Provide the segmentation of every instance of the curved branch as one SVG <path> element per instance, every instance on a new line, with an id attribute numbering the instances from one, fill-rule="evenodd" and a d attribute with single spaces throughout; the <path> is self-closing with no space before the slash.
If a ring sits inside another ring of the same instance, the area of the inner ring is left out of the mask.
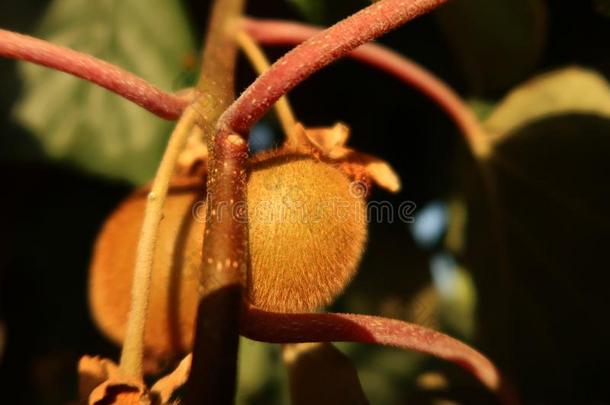
<path id="1" fill-rule="evenodd" d="M 485 142 L 483 130 L 479 121 L 472 111 L 455 91 L 440 79 L 423 67 L 396 52 L 380 45 L 371 43 L 363 45 L 348 54 L 349 57 L 372 66 L 395 77 L 420 91 L 431 99 L 451 117 L 473 147 L 478 147 Z M 243 29 L 259 42 L 266 45 L 295 45 L 303 42 L 321 32 L 321 28 L 293 22 L 276 20 L 261 20 L 249 18 L 243 18 L 242 23 Z"/>
<path id="2" fill-rule="evenodd" d="M 39 39 L 5 30 L 0 29 L 0 56 L 31 62 L 37 64 L 68 73 L 101 86 L 137 104 L 145 109 L 162 118 L 176 120 L 190 102 L 187 98 L 164 92 L 141 78 L 119 67 L 86 54 Z"/>
<path id="3" fill-rule="evenodd" d="M 245 91 L 220 118 L 219 124 L 233 131 L 243 135 L 265 114 L 278 99 L 312 74 L 366 42 L 370 41 L 399 26 L 443 4 L 447 0 L 381 0 L 367 7 L 327 29 L 318 33 L 289 52 L 274 64 L 251 85 Z"/>
<path id="4" fill-rule="evenodd" d="M 440 358 L 457 364 L 470 372 L 489 389 L 497 394 L 506 403 L 517 403 L 516 398 L 492 362 L 481 353 L 467 345 L 449 336 L 418 325 L 397 320 L 379 317 L 353 314 L 321 313 L 307 313 L 293 314 L 268 312 L 254 307 L 249 307 L 244 312 L 241 325 L 242 336 L 255 340 L 273 343 L 336 342 L 354 342 L 375 344 L 413 350 Z"/>
<path id="5" fill-rule="evenodd" d="M 265 55 L 258 45 L 250 35 L 243 31 L 239 31 L 236 35 L 236 39 L 242 50 L 259 75 L 263 73 L 270 68 L 270 64 Z M 295 126 L 297 122 L 289 102 L 287 96 L 282 96 L 275 104 L 276 113 L 285 135 L 287 139 L 292 138 Z"/>

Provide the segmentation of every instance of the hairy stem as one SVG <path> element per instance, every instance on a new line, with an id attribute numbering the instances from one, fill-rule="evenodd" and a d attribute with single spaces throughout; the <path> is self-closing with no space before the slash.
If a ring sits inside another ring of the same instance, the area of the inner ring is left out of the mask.
<path id="1" fill-rule="evenodd" d="M 516 403 L 517 401 L 513 393 L 491 361 L 478 351 L 463 343 L 446 335 L 418 325 L 396 320 L 371 316 L 351 314 L 319 313 L 289 314 L 268 312 L 254 307 L 248 307 L 242 319 L 241 331 L 244 336 L 254 340 L 277 343 L 328 342 L 335 341 L 369 343 L 408 349 L 432 355 L 454 363 L 469 371 L 489 389 L 497 394 L 506 403 Z"/>
<path id="2" fill-rule="evenodd" d="M 158 236 L 159 226 L 163 216 L 163 205 L 165 201 L 171 177 L 179 155 L 183 148 L 196 118 L 195 110 L 188 107 L 178 122 L 170 138 L 165 152 L 155 177 L 147 202 L 141 231 L 137 249 L 132 288 L 131 306 L 128 318 L 126 333 L 121 355 L 120 364 L 121 371 L 126 375 L 138 378 L 142 378 L 142 363 L 144 351 L 144 333 L 149 301 L 154 252 Z"/>
<path id="3" fill-rule="evenodd" d="M 484 155 L 488 152 L 488 142 L 480 123 L 476 116 L 459 95 L 440 79 L 423 67 L 403 56 L 383 46 L 375 44 L 364 44 L 347 55 L 352 58 L 377 68 L 414 87 L 430 98 L 450 116 L 462 132 L 472 150 L 477 156 Z M 304 24 L 277 20 L 260 20 L 248 18 L 243 18 L 242 27 L 259 43 L 269 45 L 295 45 L 303 42 L 321 32 L 322 29 Z"/>
<path id="4" fill-rule="evenodd" d="M 197 105 L 204 125 L 204 133 L 210 153 L 208 166 L 206 224 L 199 288 L 200 293 L 195 330 L 192 366 L 188 381 L 188 388 L 185 400 L 187 404 L 213 403 L 226 404 L 232 403 L 235 395 L 240 313 L 248 262 L 248 234 L 246 214 L 246 179 L 245 164 L 248 156 L 247 143 L 243 137 L 224 131 L 214 132 L 218 118 L 234 98 L 234 76 L 237 48 L 233 32 L 241 16 L 245 0 L 215 0 L 204 53 L 201 77 L 197 87 L 205 95 Z"/>
<path id="5" fill-rule="evenodd" d="M 447 0 L 381 0 L 369 6 L 329 28 L 317 34 L 293 49 L 275 63 L 242 94 L 220 118 L 219 125 L 237 133 L 245 134 L 254 123 L 260 119 L 279 98 L 312 74 L 361 45 L 443 4 Z"/>
<path id="6" fill-rule="evenodd" d="M 215 132 L 215 127 L 219 117 L 234 100 L 234 77 L 237 49 L 233 32 L 235 31 L 238 24 L 245 4 L 245 0 L 216 0 L 214 2 L 202 57 L 201 73 L 196 88 L 201 95 L 195 106 L 200 114 L 200 124 L 204 131 L 204 136 L 209 148 Z"/>
<path id="7" fill-rule="evenodd" d="M 256 70 L 259 75 L 263 73 L 270 68 L 270 64 L 263 52 L 250 35 L 244 31 L 240 31 L 235 35 L 238 43 Z M 288 139 L 292 138 L 292 133 L 295 127 L 296 121 L 293 111 L 286 96 L 282 96 L 275 104 L 275 108 L 279 120 L 285 134 Z"/>
<path id="8" fill-rule="evenodd" d="M 137 104 L 156 115 L 166 119 L 177 119 L 189 102 L 188 98 L 164 92 L 141 78 L 119 67 L 86 54 L 77 51 L 28 36 L 0 29 L 0 56 L 27 61 L 68 73 L 101 86 Z"/>

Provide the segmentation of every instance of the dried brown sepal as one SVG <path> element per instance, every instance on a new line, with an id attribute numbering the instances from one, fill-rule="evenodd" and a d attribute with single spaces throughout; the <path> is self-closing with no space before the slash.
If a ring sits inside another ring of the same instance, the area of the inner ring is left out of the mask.
<path id="1" fill-rule="evenodd" d="M 152 403 L 149 398 L 143 383 L 137 383 L 128 379 L 122 379 L 111 379 L 98 386 L 92 393 L 89 399 L 88 405 L 148 405 Z"/>
<path id="2" fill-rule="evenodd" d="M 398 192 L 401 187 L 400 177 L 388 163 L 374 156 L 357 151 L 346 146 L 350 136 L 350 129 L 345 123 L 337 123 L 330 127 L 321 127 L 307 128 L 298 122 L 284 146 L 285 150 L 293 153 L 309 155 L 334 163 L 356 181 L 362 181 L 367 184 L 372 182 L 380 187 L 392 192 Z"/>
<path id="3" fill-rule="evenodd" d="M 79 360 L 78 367 L 78 372 L 79 398 L 81 403 L 85 403 L 94 389 L 108 379 L 109 375 L 118 371 L 118 366 L 113 361 L 96 356 L 89 356 L 85 355 Z"/>
<path id="4" fill-rule="evenodd" d="M 170 403 L 171 400 L 176 397 L 177 392 L 186 384 L 191 367 L 192 354 L 189 354 L 180 362 L 178 366 L 173 372 L 157 381 L 151 388 L 151 397 L 154 398 L 155 403 L 166 404 Z"/>
<path id="5" fill-rule="evenodd" d="M 331 127 L 324 127 L 306 128 L 302 123 L 296 123 L 290 137 L 286 142 L 284 147 L 297 153 L 317 155 L 332 158 L 340 158 L 344 147 L 349 137 L 350 132 L 349 127 L 342 123 L 337 123 Z"/>
<path id="6" fill-rule="evenodd" d="M 120 371 L 118 365 L 111 360 L 99 357 L 83 356 L 80 360 L 78 365 L 79 385 L 79 398 L 81 402 L 91 405 L 145 405 L 151 403 L 145 384 L 141 380 L 124 376 Z"/>

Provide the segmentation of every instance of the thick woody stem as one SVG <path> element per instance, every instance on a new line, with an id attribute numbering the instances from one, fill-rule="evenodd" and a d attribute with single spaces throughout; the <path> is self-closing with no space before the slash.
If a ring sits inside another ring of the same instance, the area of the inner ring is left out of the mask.
<path id="1" fill-rule="evenodd" d="M 233 134 L 221 133 L 216 136 L 216 159 L 210 162 L 207 203 L 207 220 L 204 247 L 204 260 L 200 278 L 200 296 L 193 352 L 193 365 L 189 381 L 187 403 L 231 403 L 234 395 L 236 372 L 236 359 L 238 346 L 240 311 L 248 262 L 246 188 L 247 175 L 244 168 L 248 156 L 247 145 L 243 137 Z"/>
<path id="2" fill-rule="evenodd" d="M 200 114 L 200 125 L 204 131 L 204 137 L 210 149 L 212 140 L 215 133 L 217 120 L 221 115 L 235 99 L 234 84 L 235 67 L 238 47 L 235 42 L 234 33 L 239 22 L 244 5 L 246 0 L 217 0 L 212 2 L 213 8 L 203 51 L 201 73 L 196 87 L 200 96 L 195 105 Z"/>
<path id="3" fill-rule="evenodd" d="M 68 73 L 101 86 L 137 104 L 156 115 L 166 119 L 176 120 L 191 101 L 186 97 L 181 97 L 161 90 L 137 76 L 119 67 L 86 54 L 32 37 L 0 29 L 0 56 L 27 61 Z"/>
<path id="4" fill-rule="evenodd" d="M 383 46 L 371 43 L 362 45 L 348 54 L 349 57 L 372 66 L 395 77 L 418 90 L 431 99 L 450 116 L 464 135 L 471 148 L 477 155 L 484 154 L 488 150 L 486 137 L 479 121 L 473 112 L 460 96 L 445 83 L 429 71 L 415 62 Z M 243 18 L 242 27 L 259 43 L 267 45 L 295 45 L 303 42 L 322 31 L 321 28 L 293 22 L 274 20 L 260 20 L 248 18 Z"/>
<path id="5" fill-rule="evenodd" d="M 204 52 L 201 76 L 197 88 L 204 96 L 196 103 L 210 154 L 208 166 L 206 224 L 199 288 L 200 292 L 193 347 L 193 364 L 189 377 L 185 403 L 194 405 L 203 403 L 218 404 L 233 403 L 236 385 L 237 357 L 239 338 L 239 322 L 248 263 L 248 234 L 246 212 L 246 179 L 245 164 L 248 156 L 247 143 L 243 137 L 228 131 L 215 131 L 217 120 L 234 98 L 234 75 L 237 52 L 234 31 L 244 7 L 245 0 L 215 0 Z"/>
<path id="6" fill-rule="evenodd" d="M 395 28 L 443 4 L 447 0 L 383 0 L 371 5 L 312 37 L 289 52 L 275 63 L 248 88 L 231 106 L 222 116 L 219 121 L 221 127 L 230 128 L 231 132 L 243 134 L 268 111 L 277 100 L 309 76 L 364 43 L 374 39 Z"/>

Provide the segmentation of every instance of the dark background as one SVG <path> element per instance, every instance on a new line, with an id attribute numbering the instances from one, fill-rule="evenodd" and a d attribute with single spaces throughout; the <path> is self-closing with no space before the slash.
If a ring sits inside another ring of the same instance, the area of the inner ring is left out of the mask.
<path id="1" fill-rule="evenodd" d="M 0 316 L 8 336 L 0 362 L 1 403 L 59 404 L 73 398 L 76 391 L 75 366 L 80 356 L 90 352 L 117 359 L 118 350 L 97 332 L 89 316 L 86 295 L 87 270 L 93 241 L 103 220 L 131 189 L 129 184 L 115 183 L 87 175 L 59 163 L 46 163 L 34 137 L 11 119 L 11 109 L 21 90 L 13 61 L 0 60 L 0 285 Z M 514 284 L 501 284 L 495 276 L 497 258 L 481 245 L 471 247 L 459 258 L 473 273 L 480 293 L 479 310 L 480 332 L 473 342 L 506 369 L 528 403 L 610 403 L 607 379 L 609 375 L 607 274 L 608 218 L 588 224 L 578 219 L 582 211 L 554 213 L 547 201 L 518 201 L 529 193 L 507 179 L 504 191 L 510 216 L 533 221 L 541 240 L 550 241 L 542 248 L 554 261 L 538 261 L 519 246 L 520 236 L 509 231 L 505 245 L 512 257 L 508 269 Z M 422 207 L 431 201 L 462 195 L 470 209 L 480 208 L 480 182 L 465 154 L 460 135 L 448 118 L 428 99 L 383 74 L 349 61 L 342 61 L 319 73 L 291 93 L 291 102 L 300 119 L 310 125 L 326 125 L 342 120 L 352 127 L 351 146 L 386 159 L 399 171 L 405 190 L 396 197 L 381 192 L 373 197 L 397 202 L 410 200 Z M 382 312 L 375 300 L 397 293 L 407 298 L 430 280 L 427 265 L 431 251 L 417 247 L 407 227 L 400 224 L 376 224 L 371 228 L 370 243 L 360 274 L 346 295 L 369 291 L 371 297 L 361 308 L 372 313 Z M 596 11 L 592 1 L 548 1 L 548 37 L 542 58 L 530 75 L 575 63 L 594 68 L 608 77 L 610 73 L 610 18 Z M 577 167 L 583 162 L 574 155 L 595 161 L 594 171 L 564 180 L 587 192 L 586 199 L 603 212 L 608 206 L 608 140 L 610 126 L 606 120 L 584 117 L 565 117 L 525 130 L 545 137 L 559 135 L 554 152 L 544 157 L 557 166 L 528 166 L 528 170 L 545 172 L 549 178 L 570 175 L 553 169 L 566 161 Z M 384 37 L 381 41 L 426 66 L 463 94 L 472 94 L 472 87 L 458 65 L 435 18 L 428 15 Z M 33 31 L 48 2 L 39 0 L 0 0 L 0 27 L 26 33 Z M 249 9 L 251 15 L 302 20 L 295 8 L 280 0 L 252 0 Z M 449 397 L 471 403 L 488 400 L 471 381 L 457 382 Z M 185 1 L 198 38 L 202 37 L 208 2 Z M 486 238 L 487 216 L 475 217 L 474 232 L 466 238 L 471 242 Z M 407 388 L 399 403 L 429 403 L 414 388 Z M 252 81 L 252 73 L 242 59 L 239 75 L 240 89 Z M 576 144 L 560 140 L 570 136 L 598 142 L 575 152 Z M 360 6 L 355 2 L 326 16 L 330 23 Z M 268 390 L 250 398 L 255 403 L 273 402 L 274 390 Z M 478 91 L 481 97 L 499 99 L 508 88 Z M 348 298 L 337 302 L 337 309 L 350 310 Z M 412 269 L 398 274 L 383 272 L 399 266 Z M 272 49 L 270 55 L 279 56 L 285 49 Z M 568 217 L 560 228 L 555 221 Z M 553 237 L 561 238 L 561 244 L 548 240 Z M 521 145 L 506 145 L 509 152 Z M 528 162 L 537 160 L 535 152 Z M 507 298 L 498 304 L 498 296 Z M 449 375 L 457 374 L 450 366 Z"/>

